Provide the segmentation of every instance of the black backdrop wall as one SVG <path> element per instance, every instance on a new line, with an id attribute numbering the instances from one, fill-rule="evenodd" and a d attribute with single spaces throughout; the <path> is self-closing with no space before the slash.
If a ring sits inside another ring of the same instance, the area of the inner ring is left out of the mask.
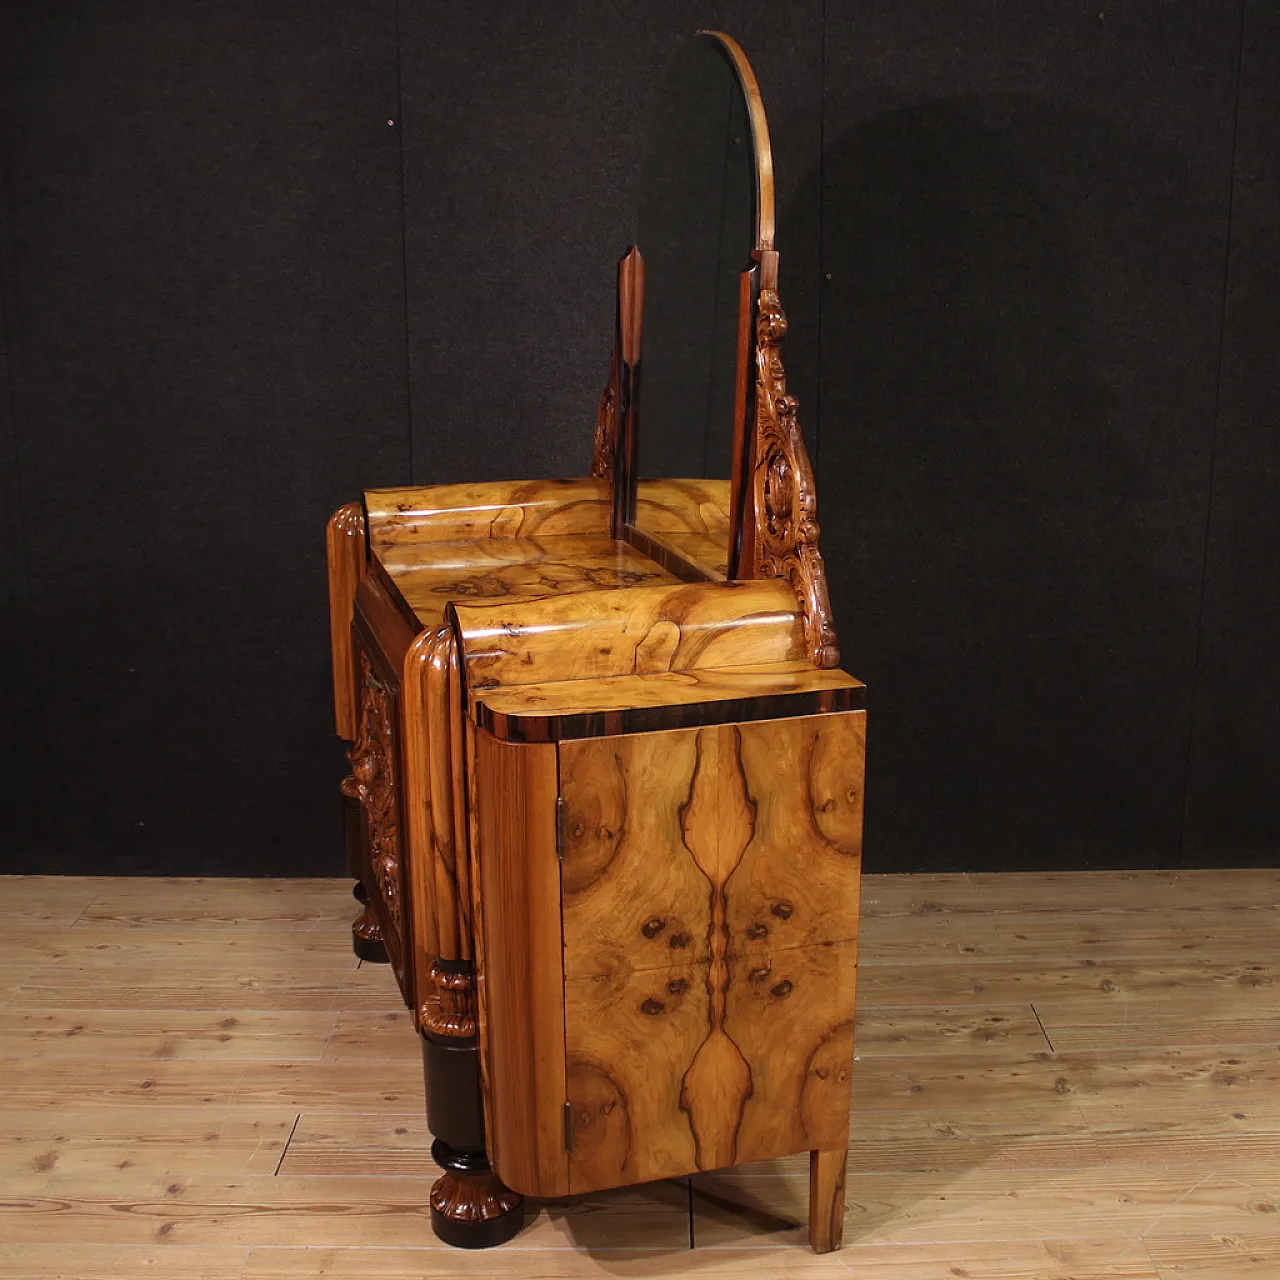
<path id="1" fill-rule="evenodd" d="M 1171 7 L 1151 0 L 1011 6 L 986 0 L 941 17 L 935 3 L 507 3 L 362 0 L 223 4 L 30 2 L 3 7 L 7 108 L 0 288 L 0 516 L 6 730 L 4 870 L 195 874 L 337 874 L 340 753 L 329 715 L 322 532 L 329 511 L 367 485 L 581 473 L 608 354 L 614 261 L 627 243 L 649 86 L 680 39 L 697 25 L 734 32 L 755 62 L 770 112 L 780 176 L 784 300 L 793 319 L 789 363 L 819 473 L 820 514 L 847 666 L 872 686 L 868 866 L 880 870 L 1270 864 L 1280 848 L 1280 590 L 1278 129 L 1280 125 L 1280 16 L 1267 0 Z"/>

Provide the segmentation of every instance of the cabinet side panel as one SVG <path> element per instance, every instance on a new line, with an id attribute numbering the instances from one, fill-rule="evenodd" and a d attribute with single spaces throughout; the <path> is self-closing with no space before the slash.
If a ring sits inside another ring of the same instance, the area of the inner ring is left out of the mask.
<path id="1" fill-rule="evenodd" d="M 560 922 L 560 868 L 556 845 L 557 762 L 555 746 L 506 744 L 479 730 L 475 736 L 475 773 L 480 891 L 483 907 L 483 970 L 477 974 L 482 996 L 489 1110 L 487 1121 L 494 1165 L 505 1184 L 522 1194 L 543 1197 L 566 1195 L 569 1189 L 564 1130 L 565 1077 L 562 932 Z"/>

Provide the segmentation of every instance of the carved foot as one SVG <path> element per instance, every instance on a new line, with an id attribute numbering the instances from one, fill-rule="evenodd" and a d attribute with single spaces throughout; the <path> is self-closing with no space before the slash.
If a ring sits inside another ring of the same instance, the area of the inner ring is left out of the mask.
<path id="1" fill-rule="evenodd" d="M 445 1171 L 432 1187 L 430 1195 L 431 1220 L 436 1236 L 451 1246 L 473 1249 L 494 1247 L 512 1239 L 524 1226 L 524 1201 L 522 1196 L 503 1185 L 494 1173 L 484 1153 L 457 1150 L 438 1140 L 432 1146 L 432 1157 Z"/>
<path id="2" fill-rule="evenodd" d="M 845 1202 L 845 1174 L 847 1147 L 836 1150 L 816 1150 L 811 1152 L 809 1232 L 811 1248 L 818 1254 L 833 1251 L 842 1248 Z"/>
<path id="3" fill-rule="evenodd" d="M 366 903 L 364 910 L 352 926 L 353 944 L 353 951 L 363 961 L 371 963 L 386 964 L 389 960 L 384 943 L 382 932 L 371 907 Z"/>

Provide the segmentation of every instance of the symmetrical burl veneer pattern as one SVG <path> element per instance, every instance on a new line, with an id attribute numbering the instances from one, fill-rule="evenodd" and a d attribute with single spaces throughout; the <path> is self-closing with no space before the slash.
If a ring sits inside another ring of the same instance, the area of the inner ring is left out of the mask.
<path id="1" fill-rule="evenodd" d="M 566 1048 L 572 1132 L 569 1181 L 575 1193 L 807 1150 L 842 1148 L 847 1139 L 862 816 L 862 713 L 845 713 L 794 720 L 565 743 L 560 745 Z"/>

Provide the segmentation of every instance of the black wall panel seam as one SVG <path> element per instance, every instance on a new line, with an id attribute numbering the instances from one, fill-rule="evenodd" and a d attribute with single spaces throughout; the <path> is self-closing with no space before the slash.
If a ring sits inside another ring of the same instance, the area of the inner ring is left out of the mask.
<path id="1" fill-rule="evenodd" d="M 406 479 L 414 478 L 414 399 L 413 395 L 411 306 L 409 279 L 409 258 L 405 188 L 405 131 L 406 127 L 403 76 L 402 0 L 394 0 L 395 86 L 396 111 L 397 117 L 394 122 L 398 146 L 398 194 L 400 223 L 402 306 L 405 395 L 405 423 L 407 463 Z"/>
<path id="2" fill-rule="evenodd" d="M 1204 525 L 1204 539 L 1192 664 L 1192 677 L 1188 709 L 1185 762 L 1183 775 L 1181 819 L 1179 823 L 1176 867 L 1182 868 L 1186 851 L 1196 722 L 1201 691 L 1202 671 L 1201 662 L 1214 504 L 1214 493 L 1222 399 L 1236 188 L 1246 3 L 1240 0 L 1235 72 L 1234 99 L 1220 309 L 1218 319 L 1217 346 Z"/>

